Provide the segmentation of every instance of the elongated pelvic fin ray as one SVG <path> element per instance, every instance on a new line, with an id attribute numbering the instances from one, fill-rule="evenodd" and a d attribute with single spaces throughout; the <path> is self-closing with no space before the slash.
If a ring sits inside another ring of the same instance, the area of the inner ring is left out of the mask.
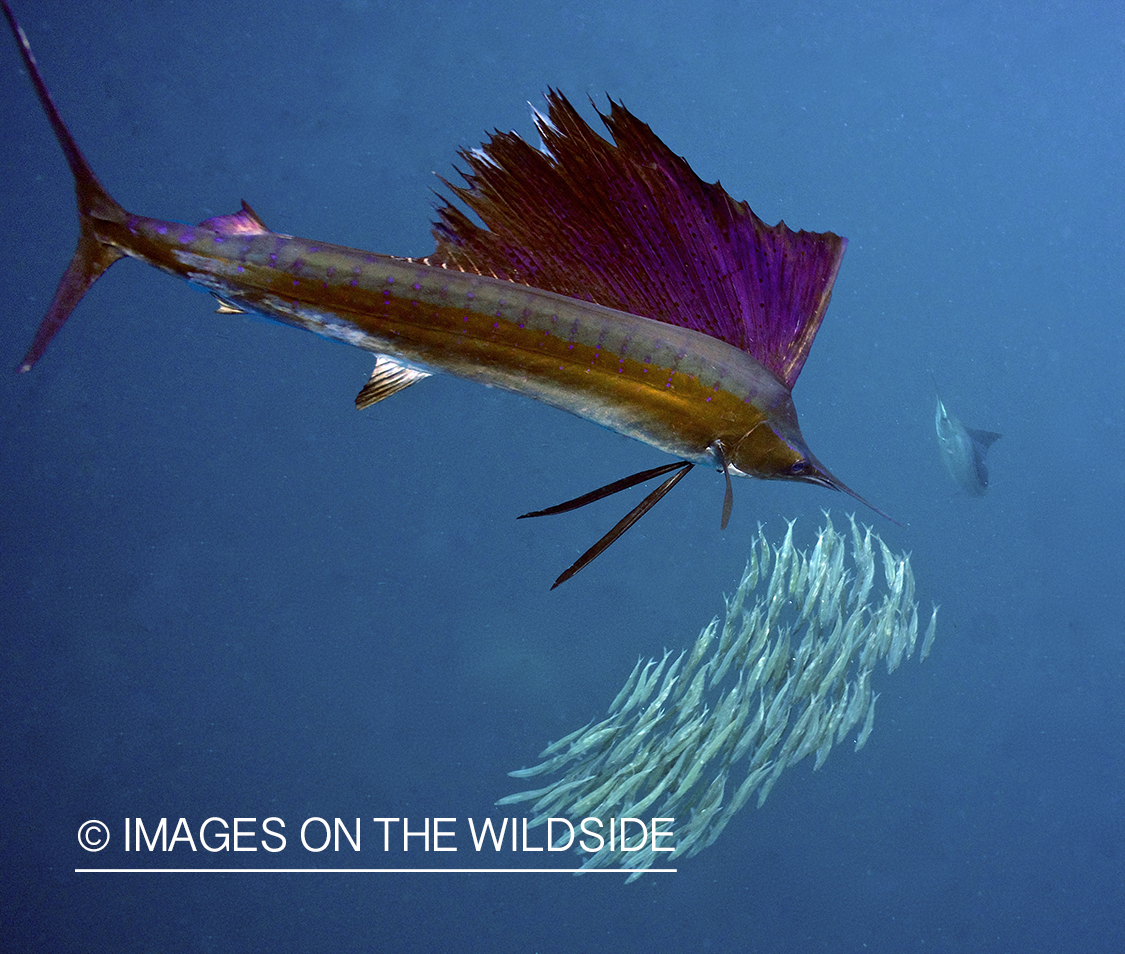
<path id="1" fill-rule="evenodd" d="M 520 515 L 519 519 L 557 514 L 574 510 L 658 476 L 675 472 L 646 497 L 556 579 L 552 586 L 552 590 L 571 578 L 605 551 L 671 490 L 694 466 L 690 461 L 678 461 L 623 478 L 581 496 L 546 509 Z"/>
<path id="2" fill-rule="evenodd" d="M 630 488 L 638 484 L 681 468 L 688 462 L 678 461 L 643 471 L 615 481 L 575 498 L 542 510 L 521 514 L 517 519 L 554 515 L 578 509 L 611 495 Z"/>

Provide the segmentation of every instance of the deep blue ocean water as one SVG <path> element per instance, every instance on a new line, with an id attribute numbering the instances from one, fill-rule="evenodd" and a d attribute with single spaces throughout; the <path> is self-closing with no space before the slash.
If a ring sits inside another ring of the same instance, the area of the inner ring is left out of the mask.
<path id="1" fill-rule="evenodd" d="M 762 810 L 746 809 L 702 855 L 626 887 L 620 874 L 217 873 L 216 868 L 567 867 L 573 856 L 474 854 L 464 821 L 504 815 L 492 802 L 524 785 L 505 774 L 605 710 L 638 658 L 689 645 L 737 582 L 758 522 L 777 540 L 791 517 L 809 545 L 827 507 L 841 520 L 853 501 L 816 488 L 739 481 L 730 528 L 719 531 L 722 478 L 701 468 L 595 564 L 554 593 L 549 582 L 628 508 L 623 499 L 537 522 L 513 517 L 666 460 L 654 450 L 547 407 L 450 378 L 433 378 L 362 414 L 351 403 L 372 367 L 368 356 L 274 324 L 215 314 L 212 299 L 135 263 L 120 264 L 97 285 L 30 375 L 0 374 L 0 635 L 3 641 L 0 946 L 10 951 L 644 951 L 1111 952 L 1125 945 L 1125 337 L 1122 333 L 1125 11 L 1115 2 L 721 3 L 385 3 L 19 2 L 15 5 L 62 111 L 103 183 L 131 211 L 188 222 L 234 211 L 245 198 L 272 229 L 398 255 L 428 254 L 437 174 L 496 127 L 533 135 L 529 106 L 551 85 L 583 105 L 619 98 L 703 176 L 749 202 L 763 219 L 850 238 L 832 304 L 794 394 L 808 444 L 835 473 L 905 526 L 862 513 L 893 548 L 911 551 L 921 604 L 942 604 L 933 656 L 874 679 L 881 696 L 873 736 L 860 754 L 842 745 L 815 775 L 808 761 L 784 774 Z M 0 41 L 1 366 L 18 364 L 73 249 L 75 222 L 70 178 L 10 41 Z M 255 847 L 266 816 L 286 820 L 284 852 L 124 851 L 126 822 L 254 818 Z M 970 499 L 949 482 L 936 454 L 932 371 L 952 414 L 1005 436 L 992 448 L 990 493 Z M 383 851 L 375 817 L 459 818 L 458 853 Z M 311 853 L 298 844 L 302 820 L 363 819 L 363 848 Z M 76 832 L 90 818 L 109 823 L 109 847 L 87 854 Z M 87 874 L 81 867 L 196 868 L 193 873 Z"/>

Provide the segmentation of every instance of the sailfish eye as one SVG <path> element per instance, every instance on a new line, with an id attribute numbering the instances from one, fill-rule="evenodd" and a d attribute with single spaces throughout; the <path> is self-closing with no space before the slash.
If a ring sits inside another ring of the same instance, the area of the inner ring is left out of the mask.
<path id="1" fill-rule="evenodd" d="M 808 472 L 810 468 L 810 465 L 808 460 L 802 458 L 794 462 L 789 468 L 788 473 L 791 476 L 799 476 Z"/>

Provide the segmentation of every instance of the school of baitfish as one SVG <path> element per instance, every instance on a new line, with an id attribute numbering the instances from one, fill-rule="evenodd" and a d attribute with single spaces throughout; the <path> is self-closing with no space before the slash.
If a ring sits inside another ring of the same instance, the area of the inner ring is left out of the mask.
<path id="1" fill-rule="evenodd" d="M 771 548 L 760 527 L 743 578 L 727 604 L 721 629 L 717 618 L 704 628 L 690 654 L 639 661 L 605 717 L 547 746 L 538 765 L 509 773 L 518 779 L 563 772 L 551 785 L 499 799 L 498 806 L 533 801 L 532 828 L 552 817 L 674 818 L 675 854 L 604 849 L 590 855 L 581 868 L 624 866 L 635 869 L 630 882 L 658 860 L 691 857 L 711 844 L 756 791 L 760 808 L 783 771 L 815 753 L 815 770 L 858 723 L 855 751 L 862 749 L 872 730 L 878 693 L 871 691 L 872 671 L 881 658 L 891 673 L 914 652 L 920 626 L 909 555 L 894 555 L 869 526 L 862 532 L 851 516 L 851 568 L 847 559 L 847 532 L 836 531 L 828 515 L 810 555 L 794 547 L 792 521 L 781 545 Z M 936 604 L 921 642 L 920 659 L 927 658 L 936 632 Z M 885 590 L 877 585 L 877 547 L 881 557 Z M 764 592 L 748 610 L 745 603 L 761 582 Z"/>

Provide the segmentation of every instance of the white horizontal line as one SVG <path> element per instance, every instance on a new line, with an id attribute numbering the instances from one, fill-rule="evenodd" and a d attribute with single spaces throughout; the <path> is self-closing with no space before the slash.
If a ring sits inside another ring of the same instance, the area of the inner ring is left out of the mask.
<path id="1" fill-rule="evenodd" d="M 193 873 L 232 874 L 287 873 L 353 874 L 460 873 L 478 874 L 485 873 L 516 873 L 520 874 L 543 873 L 593 874 L 602 873 L 676 873 L 678 869 L 653 867 L 640 869 L 582 868 L 569 869 L 549 868 L 74 868 L 75 873 L 109 874 L 114 873 L 144 874 L 151 873 L 170 873 L 174 874 Z"/>

